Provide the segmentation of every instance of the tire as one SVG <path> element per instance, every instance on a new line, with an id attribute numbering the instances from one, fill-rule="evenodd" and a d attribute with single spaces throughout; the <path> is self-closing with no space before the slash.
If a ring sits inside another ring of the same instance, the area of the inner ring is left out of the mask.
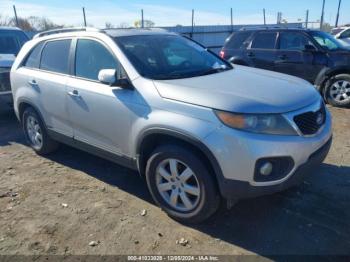
<path id="1" fill-rule="evenodd" d="M 173 145 L 162 145 L 154 150 L 147 162 L 146 169 L 146 179 L 149 190 L 154 200 L 169 216 L 178 221 L 184 223 L 200 223 L 212 216 L 217 210 L 220 204 L 220 196 L 217 189 L 216 182 L 201 159 L 191 150 L 184 147 Z M 174 164 L 173 160 L 177 161 L 176 165 L 178 173 L 178 180 L 175 179 L 170 169 L 170 162 Z M 178 193 L 176 204 L 170 200 L 173 193 Z M 169 184 L 173 186 L 167 190 L 161 191 L 159 188 L 165 185 L 167 189 Z M 169 179 L 168 175 L 172 176 L 173 182 Z M 181 175 L 188 175 L 186 180 Z M 187 199 L 191 202 L 183 201 Z M 164 170 L 167 171 L 165 175 Z M 167 177 L 166 180 L 163 175 Z M 189 172 L 184 172 L 186 170 Z"/>
<path id="2" fill-rule="evenodd" d="M 22 121 L 22 126 L 26 139 L 30 146 L 37 154 L 41 155 L 45 155 L 51 153 L 57 149 L 59 144 L 48 136 L 46 128 L 38 114 L 33 108 L 29 107 L 24 110 Z"/>
<path id="3" fill-rule="evenodd" d="M 328 103 L 334 106 L 341 107 L 349 107 L 350 105 L 350 75 L 348 74 L 340 74 L 330 78 L 330 79 L 326 84 L 325 96 L 327 103 Z"/>

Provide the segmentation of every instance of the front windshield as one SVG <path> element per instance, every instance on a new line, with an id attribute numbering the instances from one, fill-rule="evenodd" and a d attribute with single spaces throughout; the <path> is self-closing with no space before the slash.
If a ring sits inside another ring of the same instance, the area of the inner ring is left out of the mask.
<path id="1" fill-rule="evenodd" d="M 232 69 L 231 65 L 213 54 L 191 40 L 175 35 L 137 35 L 131 36 L 116 37 L 115 40 L 130 61 L 139 73 L 141 75 L 147 78 L 159 80 L 185 78 L 216 73 L 227 70 Z"/>
<path id="2" fill-rule="evenodd" d="M 23 45 L 28 39 L 26 35 L 23 32 L 19 31 L 7 30 L 4 30 L 0 31 L 0 54 L 10 54 L 17 55 L 19 51 Z"/>
<path id="3" fill-rule="evenodd" d="M 329 34 L 324 32 L 318 31 L 315 31 L 311 32 L 312 37 L 318 42 L 318 44 L 330 51 L 332 51 L 342 49 L 344 48 L 344 46 L 332 36 Z"/>

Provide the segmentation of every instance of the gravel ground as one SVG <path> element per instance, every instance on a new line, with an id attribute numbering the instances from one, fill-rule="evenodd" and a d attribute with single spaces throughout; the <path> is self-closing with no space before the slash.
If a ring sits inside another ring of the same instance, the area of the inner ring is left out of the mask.
<path id="1" fill-rule="evenodd" d="M 39 157 L 26 145 L 18 123 L 14 116 L 0 116 L 0 254 L 63 255 L 76 254 L 204 254 L 257 254 L 267 257 L 280 254 L 350 254 L 350 110 L 331 108 L 334 119 L 334 141 L 331 151 L 324 164 L 316 170 L 298 187 L 274 195 L 241 201 L 230 210 L 223 209 L 212 219 L 204 224 L 191 226 L 184 226 L 172 220 L 154 204 L 148 192 L 144 181 L 134 172 L 104 160 L 63 145 L 59 151 L 47 157 Z"/>

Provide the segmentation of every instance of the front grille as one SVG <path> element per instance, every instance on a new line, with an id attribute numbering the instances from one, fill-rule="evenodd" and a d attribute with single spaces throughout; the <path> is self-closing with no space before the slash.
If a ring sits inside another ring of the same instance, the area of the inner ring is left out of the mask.
<path id="1" fill-rule="evenodd" d="M 308 112 L 298 115 L 294 117 L 294 121 L 303 135 L 312 135 L 317 133 L 319 129 L 323 126 L 326 120 L 326 113 L 325 106 L 322 102 L 319 110 L 315 112 Z"/>
<path id="2" fill-rule="evenodd" d="M 0 73 L 0 92 L 11 91 L 10 82 L 10 68 L 7 69 L 9 70 L 2 70 Z"/>

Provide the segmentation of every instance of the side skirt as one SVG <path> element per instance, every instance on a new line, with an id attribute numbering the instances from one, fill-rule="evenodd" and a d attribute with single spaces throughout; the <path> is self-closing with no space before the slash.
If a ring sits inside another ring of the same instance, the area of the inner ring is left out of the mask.
<path id="1" fill-rule="evenodd" d="M 124 156 L 117 155 L 107 151 L 80 141 L 71 138 L 59 133 L 52 130 L 47 130 L 49 136 L 53 139 L 57 141 L 67 145 L 89 153 L 96 156 L 100 157 L 115 163 L 134 170 L 138 171 L 137 163 L 136 159 L 131 158 Z"/>

